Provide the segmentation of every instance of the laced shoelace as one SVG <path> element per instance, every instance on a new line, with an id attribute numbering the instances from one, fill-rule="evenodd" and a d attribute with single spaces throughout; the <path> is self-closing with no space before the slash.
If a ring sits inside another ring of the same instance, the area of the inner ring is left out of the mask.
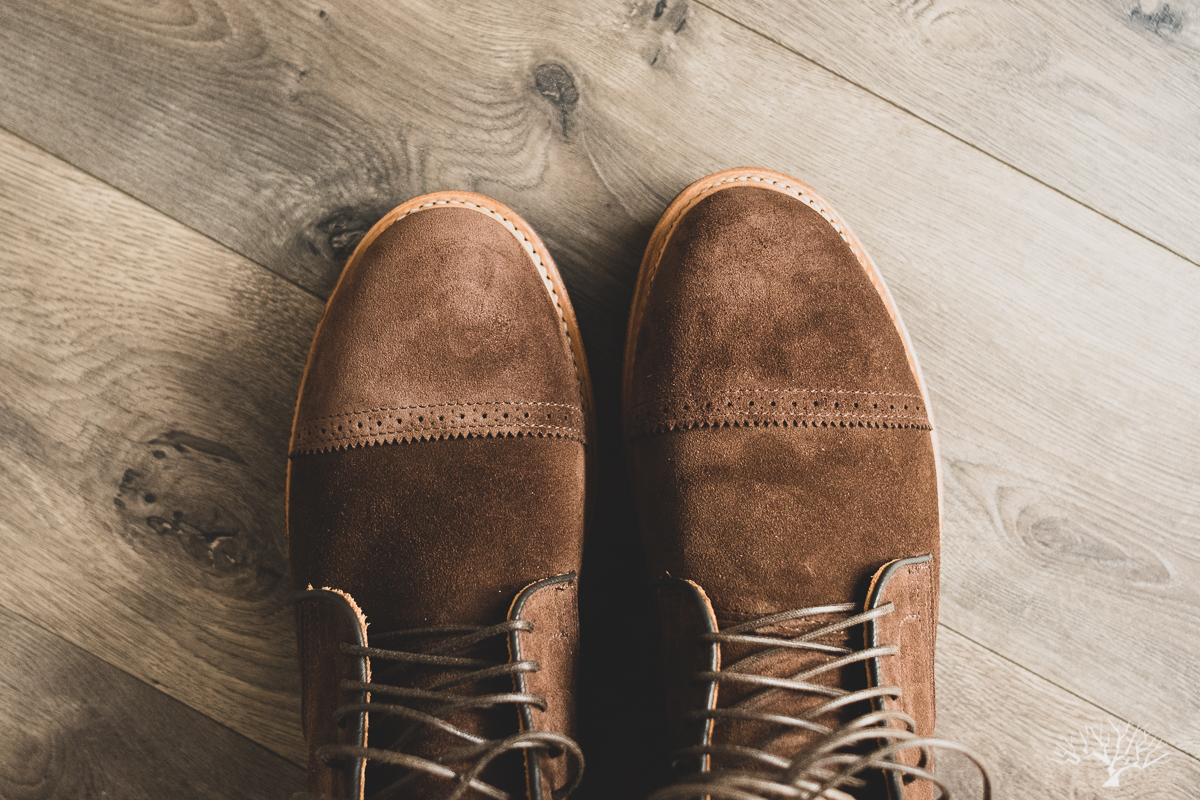
<path id="1" fill-rule="evenodd" d="M 342 643 L 339 648 L 347 655 L 370 658 L 376 674 L 387 679 L 341 680 L 339 689 L 371 696 L 368 702 L 347 704 L 334 713 L 338 722 L 363 715 L 401 720 L 402 730 L 382 748 L 329 743 L 317 749 L 317 758 L 326 766 L 343 767 L 364 760 L 369 764 L 406 768 L 408 773 L 365 796 L 372 800 L 388 800 L 423 775 L 444 779 L 451 788 L 446 800 L 458 800 L 471 791 L 499 800 L 514 800 L 512 795 L 482 780 L 482 773 L 498 756 L 515 751 L 541 750 L 555 756 L 563 752 L 572 760 L 572 779 L 552 796 L 559 800 L 575 790 L 581 777 L 584 756 L 572 738 L 555 732 L 527 730 L 499 739 L 485 739 L 448 721 L 459 712 L 514 706 L 528 725 L 530 707 L 546 710 L 547 701 L 539 695 L 518 691 L 469 695 L 451 691 L 454 687 L 507 676 L 513 677 L 539 671 L 540 663 L 530 660 L 512 660 L 502 663 L 452 654 L 470 649 L 490 639 L 534 630 L 532 621 L 512 620 L 492 626 L 450 626 L 405 630 L 373 637 L 372 646 Z M 404 752 L 404 748 L 432 729 L 447 733 L 462 745 L 443 752 L 436 761 Z M 412 669 L 422 667 L 455 673 L 423 689 L 395 684 L 395 679 Z M 373 646 L 425 639 L 440 640 L 418 651 Z M 329 800 L 317 795 L 299 793 L 292 800 Z M 403 704 L 404 700 L 431 705 L 429 712 Z M 470 767 L 460 771 L 449 765 L 471 763 Z"/>
<path id="2" fill-rule="evenodd" d="M 763 649 L 724 668 L 696 673 L 696 680 L 709 684 L 711 692 L 722 683 L 748 685 L 753 691 L 728 707 L 689 711 L 685 718 L 710 725 L 721 719 L 765 723 L 777 732 L 755 746 L 702 744 L 681 749 L 675 759 L 702 758 L 706 768 L 654 793 L 649 800 L 684 800 L 691 797 L 736 800 L 848 798 L 842 789 L 866 786 L 860 775 L 869 770 L 882 770 L 893 785 L 893 800 L 901 800 L 897 793 L 904 775 L 931 782 L 940 790 L 942 800 L 952 800 L 951 789 L 929 770 L 932 749 L 959 751 L 975 764 L 983 777 L 983 800 L 991 800 L 990 782 L 985 767 L 970 750 L 953 742 L 917 736 L 915 719 L 901 711 L 881 710 L 885 699 L 899 699 L 902 690 L 893 686 L 876 686 L 852 691 L 812 681 L 821 674 L 878 658 L 892 657 L 899 651 L 895 645 L 857 648 L 822 641 L 892 613 L 893 604 L 887 603 L 857 614 L 855 604 L 840 604 L 787 611 L 701 635 L 705 643 L 759 646 Z M 754 661 L 793 650 L 817 654 L 819 663 L 784 679 L 745 671 Z M 766 692 L 791 691 L 827 698 L 795 716 L 762 712 L 754 708 Z M 762 630 L 797 620 L 841 615 L 845 617 L 792 637 L 761 635 Z M 786 757 L 768 753 L 768 748 L 787 732 L 809 731 L 816 737 L 801 751 Z M 822 717 L 867 701 L 877 709 L 832 728 L 818 721 Z M 706 766 L 715 758 L 753 765 L 746 769 L 723 768 L 709 771 Z M 915 767 L 896 760 L 901 752 L 917 749 L 921 759 Z M 904 727 L 892 726 L 898 720 Z"/>

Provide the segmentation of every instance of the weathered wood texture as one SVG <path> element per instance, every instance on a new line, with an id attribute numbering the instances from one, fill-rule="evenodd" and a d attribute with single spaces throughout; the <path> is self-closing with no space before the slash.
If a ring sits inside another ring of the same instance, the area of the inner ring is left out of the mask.
<path id="1" fill-rule="evenodd" d="M 1194 691 L 1200 669 L 1186 654 L 1200 650 L 1197 523 L 1200 432 L 1187 424 L 1200 376 L 1195 350 L 1200 273 L 1193 265 L 714 12 L 682 2 L 662 4 L 476 4 L 447 15 L 440 4 L 178 2 L 116 11 L 104 4 L 11 2 L 0 54 L 5 125 L 316 292 L 326 290 L 353 238 L 391 203 L 422 190 L 455 186 L 494 194 L 526 215 L 545 235 L 564 269 L 597 373 L 602 425 L 616 430 L 615 380 L 625 306 L 645 232 L 671 196 L 699 174 L 741 162 L 763 163 L 804 177 L 831 196 L 873 250 L 896 294 L 932 385 L 949 478 L 945 618 L 957 630 L 1193 752 L 1200 752 Z M 614 533 L 610 566 L 635 539 Z M 597 530 L 630 520 L 615 511 Z"/>
<path id="2" fill-rule="evenodd" d="M 297 671 L 284 542 L 282 497 L 288 420 L 303 358 L 322 304 L 311 296 L 189 229 L 6 133 L 0 139 L 0 351 L 0 433 L 6 445 L 0 450 L 0 604 L 280 753 L 301 759 Z"/>
<path id="3" fill-rule="evenodd" d="M 1070 798 L 1074 800 L 1192 800 L 1200 783 L 1200 761 L 1164 744 L 1142 764 L 1166 756 L 1142 770 L 1131 766 L 1118 776 L 1119 787 L 1101 787 L 1110 776 L 1103 764 L 1093 757 L 1076 764 L 1064 758 L 1060 747 L 1074 742 L 1076 755 L 1083 754 L 1077 736 L 1088 727 L 1102 733 L 1113 725 L 1123 728 L 1126 722 L 942 627 L 938 639 L 938 736 L 968 745 L 988 763 L 996 800 L 1023 800 L 1033 798 Z M 979 772 L 960 755 L 942 752 L 937 768 L 955 790 L 954 798 L 978 798 Z"/>
<path id="4" fill-rule="evenodd" d="M 1036 0 L 1032 2 L 936 0 L 836 0 L 829 2 L 703 0 L 708 5 L 1067 194 L 1200 264 L 1200 1 L 1196 0 Z"/>
<path id="5" fill-rule="evenodd" d="M 5 611 L 0 611 L 0 747 L 0 796 L 9 800 L 86 800 L 109 797 L 136 800 L 231 798 L 281 800 L 304 786 L 302 769 L 67 642 Z"/>
<path id="6" fill-rule="evenodd" d="M 147 6 L 9 0 L 0 29 L 0 124 L 320 295 L 327 290 L 358 235 L 393 203 L 434 188 L 474 188 L 512 205 L 540 230 L 563 269 L 595 371 L 601 422 L 601 503 L 589 551 L 584 606 L 589 759 L 610 791 L 640 790 L 652 757 L 653 725 L 642 725 L 655 701 L 629 663 L 651 647 L 639 581 L 638 543 L 620 465 L 616 385 L 625 314 L 641 248 L 669 197 L 699 175 L 738 163 L 759 163 L 804 177 L 836 202 L 877 258 L 917 343 L 939 418 L 948 488 L 943 617 L 950 627 L 1114 715 L 1137 722 L 1186 752 L 1200 753 L 1197 652 L 1200 648 L 1200 431 L 1187 424 L 1198 388 L 1200 272 L 1192 264 L 720 15 L 687 2 L 582 3 L 421 3 L 170 2 Z M 205 240 L 20 145 L 0 193 L 5 286 L 0 353 L 9 448 L 2 458 L 5 538 L 14 542 L 0 601 L 272 748 L 297 757 L 291 630 L 280 587 L 282 459 L 293 390 L 320 303 Z M 1070 735 L 1054 710 L 1022 718 L 990 696 L 966 712 L 944 701 L 942 723 L 958 734 L 1021 718 L 1036 729 L 1004 727 L 1004 742 Z M 942 663 L 942 695 L 974 697 L 965 670 Z M 1003 682 L 1036 703 L 1045 682 L 1008 677 Z"/>

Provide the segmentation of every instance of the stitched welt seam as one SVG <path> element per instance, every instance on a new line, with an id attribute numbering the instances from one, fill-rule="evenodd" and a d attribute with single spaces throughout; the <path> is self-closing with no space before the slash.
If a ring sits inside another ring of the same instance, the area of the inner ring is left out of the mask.
<path id="1" fill-rule="evenodd" d="M 834 220 L 833 212 L 823 206 L 801 189 L 775 179 L 754 175 L 745 174 L 725 178 L 708 184 L 689 201 L 674 217 L 671 229 L 667 234 L 657 255 L 647 286 L 648 291 L 657 276 L 658 267 L 665 252 L 667 244 L 686 215 L 694 206 L 715 192 L 708 191 L 726 184 L 742 183 L 748 185 L 766 183 L 783 189 L 783 193 L 800 201 L 814 210 L 835 230 L 843 241 L 853 249 L 850 238 L 845 229 Z M 870 271 L 867 265 L 855 252 L 856 259 L 864 270 Z"/>

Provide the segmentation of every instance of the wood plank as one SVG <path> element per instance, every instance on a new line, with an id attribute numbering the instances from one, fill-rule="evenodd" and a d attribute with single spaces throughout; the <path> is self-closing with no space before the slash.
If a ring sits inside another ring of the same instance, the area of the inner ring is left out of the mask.
<path id="1" fill-rule="evenodd" d="M 221 783 L 229 774 L 241 781 L 243 763 L 261 770 L 261 752 L 252 746 L 237 748 L 240 738 L 214 725 L 219 734 L 195 730 L 197 717 L 75 648 L 0 611 L 0 626 L 11 645 L 0 658 L 0 683 L 40 713 L 27 713 L 22 705 L 5 708 L 17 720 L 39 720 L 44 725 L 18 741 L 21 758 L 26 760 L 31 749 L 54 768 L 46 771 L 55 786 L 46 796 L 77 796 L 85 785 L 88 797 L 119 786 L 125 796 L 176 795 L 181 791 L 163 792 L 163 783 L 187 772 L 171 768 L 170 754 L 180 752 L 179 742 L 206 742 L 214 748 L 199 755 L 189 751 L 188 764 L 202 763 L 210 784 L 195 780 L 198 795 L 225 796 Z M 112 290 L 64 303 L 71 263 L 52 268 L 54 257 L 69 263 L 71 254 L 102 258 L 85 264 L 106 282 L 122 277 L 131 285 L 139 275 L 153 285 L 145 291 L 145 304 L 132 294 L 127 305 L 154 323 L 182 311 L 189 316 L 208 318 L 212 310 L 202 301 L 182 304 L 178 294 L 190 295 L 197 285 L 188 281 L 188 265 L 200 261 L 213 272 L 208 278 L 218 285 L 230 262 L 240 270 L 247 265 L 219 248 L 25 145 L 4 136 L 4 197 L 22 197 L 28 206 L 27 218 L 18 218 L 5 233 L 6 251 L 23 255 L 32 247 L 15 248 L 14 234 L 27 230 L 36 247 L 47 248 L 40 261 L 25 263 L 31 283 L 49 283 L 58 294 L 59 339 L 76 328 L 61 324 L 66 317 L 88 321 L 91 358 L 103 360 L 106 348 L 93 346 L 107 339 L 150 340 L 146 331 L 126 330 L 114 336 L 116 326 L 132 326 L 124 313 L 113 314 L 108 333 L 96 320 L 112 307 Z M 1111 716 L 943 628 L 939 661 L 942 718 L 941 733 L 1002 759 L 993 766 L 999 786 L 997 797 L 1027 797 L 1035 787 L 1067 786 L 1077 795 L 1097 782 L 1096 770 L 1068 769 L 1046 757 L 1058 740 L 1087 724 L 1105 724 Z M 54 579 L 32 582 L 12 569 L 49 569 L 19 557 L 9 560 L 4 585 L 41 594 L 25 596 L 27 610 L 59 628 L 64 627 L 64 599 L 75 604 L 67 609 L 98 628 L 97 633 L 72 632 L 113 659 L 114 653 L 102 637 L 114 636 L 126 643 L 116 659 L 136 668 L 173 694 L 181 694 L 204 710 L 243 725 L 248 733 L 278 709 L 267 706 L 240 718 L 224 709 L 221 696 L 232 689 L 246 693 L 245 704 L 264 706 L 261 686 L 248 693 L 241 681 L 229 681 L 228 674 L 246 654 L 225 654 L 218 675 L 168 676 L 173 686 L 152 677 L 163 672 L 129 657 L 140 650 L 154 662 L 186 662 L 185 668 L 197 668 L 193 651 L 214 633 L 186 620 L 162 620 L 161 611 L 137 597 L 127 610 L 133 619 L 118 619 L 113 630 L 111 603 L 99 594 L 82 600 L 62 597 L 75 583 L 92 583 L 101 591 L 138 577 L 154 591 L 170 590 L 161 576 L 147 568 L 157 565 L 145 546 L 134 560 L 125 551 L 153 525 L 135 519 L 129 526 L 100 525 L 107 535 L 87 553 L 101 564 L 83 577 L 78 564 L 59 564 Z M 44 479 L 17 482 L 17 488 L 36 498 L 34 513 L 57 516 L 58 524 L 26 532 L 37 534 L 42 554 L 75 559 L 74 550 L 89 547 L 85 534 L 96 519 L 88 514 L 89 501 L 100 507 L 108 496 L 86 480 L 78 489 L 84 496 L 83 510 L 62 508 L 61 493 Z M 1129 793 L 1153 788 L 1157 796 L 1186 798 L 1197 777 L 1196 762 L 1181 755 L 1127 783 Z M 63 691 L 63 675 L 90 678 L 79 690 L 92 705 L 110 698 L 115 707 L 83 715 L 86 720 L 102 719 L 112 724 L 105 728 L 71 729 L 69 743 L 55 725 L 65 724 L 56 714 L 45 715 L 47 698 L 75 714 L 84 702 Z M 183 466 L 193 452 L 236 464 L 240 456 L 211 440 L 188 439 L 177 434 L 149 444 L 165 455 L 152 460 L 168 463 L 178 455 Z M 185 518 L 168 555 L 187 586 L 200 549 Z M 655 772 L 645 760 L 636 769 L 618 776 L 592 775 L 593 796 L 605 796 L 594 788 L 618 782 L 643 792 Z M 95 415 L 108 384 L 98 380 L 99 390 L 84 369 L 77 372 L 78 381 L 95 396 L 72 404 Z M 26 780 L 22 771 L 32 762 L 1 754 L 0 782 Z M 180 332 L 178 323 L 156 326 L 155 348 L 167 353 Z M 189 479 L 180 474 L 149 487 L 184 498 Z M 944 766 L 964 791 L 970 787 L 970 771 L 948 759 Z M 165 292 L 161 275 L 166 264 L 185 282 L 181 292 Z M 272 786 L 297 783 L 299 769 L 276 780 L 276 772 L 268 771 L 261 785 Z M 57 230 L 69 230 L 78 240 L 65 255 L 63 243 L 54 241 Z M 231 491 L 223 478 L 201 486 L 216 497 Z M 228 598 L 197 595 L 187 599 L 192 603 L 208 601 L 208 608 L 227 604 Z M 168 764 L 152 773 L 123 768 L 126 763 Z M 91 431 L 87 451 L 101 450 L 111 442 Z M 133 245 L 150 248 L 149 265 L 136 263 Z M 55 529 L 74 531 L 72 539 L 54 542 Z M 54 198 L 62 206 L 55 212 L 36 193 Z M 164 643 L 166 631 L 146 627 L 179 624 Z M 615 760 L 611 745 L 598 761 L 601 765 Z M 200 342 L 212 329 L 186 330 Z M 40 374 L 28 369 L 23 376 L 36 387 Z M 44 301 L 32 303 L 38 316 L 48 316 Z M 259 796 L 255 777 L 243 793 Z M 151 312 L 158 296 L 168 313 Z M 26 476 L 40 463 L 31 459 L 24 463 Z M 57 399 L 73 402 L 60 384 Z M 11 551 L 20 543 L 6 536 L 6 549 Z M 3 466 L 10 477 L 17 470 L 11 461 Z M 123 491 L 117 483 L 117 497 L 129 496 L 132 486 Z M 143 494 L 140 503 L 158 506 L 163 500 L 148 501 Z M 214 558 L 212 569 L 219 573 L 223 562 Z M 60 358 L 55 372 L 62 372 L 67 358 Z M 62 441 L 48 447 L 43 449 L 64 450 Z M 33 292 L 25 291 L 26 300 L 39 301 Z M 12 286 L 13 275 L 6 270 L 6 286 Z M 12 362 L 5 360 L 7 374 L 13 375 Z M 144 444 L 137 440 L 125 443 L 128 448 Z M 11 510 L 19 498 L 13 498 L 5 506 Z M 278 637 L 285 642 L 290 631 L 282 631 Z M 145 618 L 149 609 L 161 618 Z M 123 474 L 120 481 L 128 483 L 134 479 Z M 206 528 L 194 527 L 202 539 Z M 102 756 L 92 754 L 103 743 Z M 105 769 L 87 769 L 101 762 Z M 91 373 L 104 375 L 94 364 Z M 229 318 L 217 317 L 226 326 Z"/>
<path id="2" fill-rule="evenodd" d="M 739 0 L 702 0 L 708 5 L 1084 203 L 1200 264 L 1200 124 L 1200 0 L 1132 0 L 1126 3 L 1049 0 L 1022 3 L 945 0 L 846 0 L 817 4 L 775 0 L 750 3 Z"/>
<path id="3" fill-rule="evenodd" d="M 668 199 L 697 176 L 737 163 L 760 163 L 802 176 L 832 198 L 876 256 L 916 341 L 934 396 L 948 476 L 944 618 L 954 629 L 1193 754 L 1199 753 L 1197 668 L 1188 655 L 1200 649 L 1199 583 L 1200 433 L 1185 424 L 1200 380 L 1195 350 L 1200 274 L 1194 266 L 1004 165 L 699 5 L 675 3 L 656 19 L 652 4 L 466 3 L 451 20 L 440 4 L 303 4 L 223 2 L 202 6 L 191 24 L 168 25 L 179 4 L 119 13 L 103 5 L 13 2 L 0 51 L 0 122 L 317 292 L 329 286 L 353 237 L 392 202 L 437 187 L 489 192 L 519 210 L 545 235 L 567 278 L 594 365 L 602 426 L 603 498 L 589 554 L 591 599 L 584 599 L 585 622 L 596 638 L 588 668 L 601 712 L 628 704 L 622 692 L 643 683 L 626 669 L 625 626 L 645 609 L 630 599 L 638 548 L 620 465 L 616 392 L 622 327 L 640 248 Z M 597 714 L 600 736 L 636 755 L 624 721 Z"/>
<path id="4" fill-rule="evenodd" d="M 0 454 L 0 543 L 0 604 L 279 753 L 300 760 L 298 681 L 284 539 L 282 501 L 288 418 L 309 338 L 321 310 L 320 301 L 189 229 L 6 133 L 0 143 L 0 367 L 0 432 L 6 444 Z"/>
<path id="5" fill-rule="evenodd" d="M 0 797 L 52 800 L 117 797 L 133 800 L 161 800 L 165 798 L 257 798 L 278 800 L 304 788 L 304 770 L 60 638 L 0 608 L 0 697 L 0 730 Z"/>
<path id="6" fill-rule="evenodd" d="M 1128 722 L 1065 691 L 943 626 L 939 632 L 937 663 L 939 716 L 937 736 L 970 746 L 987 764 L 996 800 L 1047 797 L 1116 800 L 1150 798 L 1158 800 L 1192 800 L 1200 783 L 1200 760 L 1163 744 L 1153 758 L 1166 754 L 1163 759 L 1141 770 L 1133 766 L 1118 776 L 1119 787 L 1102 787 L 1110 775 L 1099 760 L 1091 757 L 1077 764 L 1063 758 L 1059 747 L 1074 740 L 1077 754 L 1083 753 L 1076 737 L 1087 727 L 1102 732 L 1114 725 L 1122 729 Z M 954 797 L 979 797 L 978 771 L 960 755 L 942 753 L 937 770 L 951 785 Z"/>

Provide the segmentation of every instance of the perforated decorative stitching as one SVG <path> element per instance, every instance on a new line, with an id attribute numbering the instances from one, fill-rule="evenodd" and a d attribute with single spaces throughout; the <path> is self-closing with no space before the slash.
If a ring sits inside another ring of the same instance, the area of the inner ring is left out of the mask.
<path id="1" fill-rule="evenodd" d="M 639 403 L 630 410 L 630 432 L 635 435 L 699 427 L 766 425 L 786 427 L 899 429 L 913 428 L 927 430 L 931 427 L 923 399 L 920 395 L 832 389 L 757 389 L 753 390 L 734 390 L 703 395 L 666 395 Z"/>
<path id="2" fill-rule="evenodd" d="M 366 444 L 380 444 L 472 436 L 498 436 L 529 435 L 570 439 L 583 443 L 585 435 L 583 410 L 577 406 L 553 403 L 492 401 L 475 403 L 456 403 L 382 408 L 336 415 L 310 420 L 298 420 L 292 447 L 292 454 L 323 451 Z"/>

